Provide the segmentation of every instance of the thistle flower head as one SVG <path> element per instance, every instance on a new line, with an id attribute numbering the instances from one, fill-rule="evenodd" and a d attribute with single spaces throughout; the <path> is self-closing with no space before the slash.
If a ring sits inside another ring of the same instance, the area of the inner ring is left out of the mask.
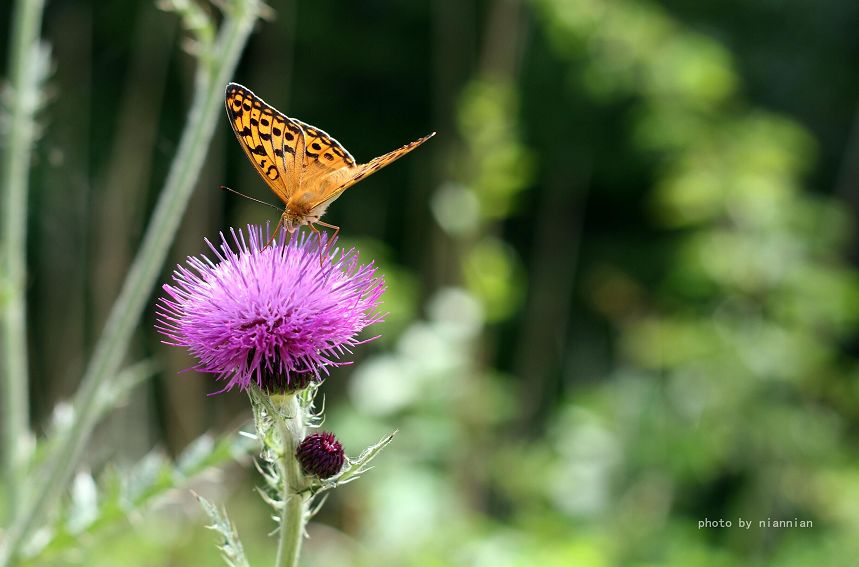
<path id="1" fill-rule="evenodd" d="M 384 283 L 372 264 L 360 265 L 355 249 L 344 252 L 329 245 L 325 236 L 294 234 L 288 241 L 284 231 L 269 247 L 261 226 L 249 226 L 247 232 L 230 230 L 230 243 L 222 233 L 219 247 L 206 240 L 215 257 L 214 261 L 205 256 L 191 257 L 173 272 L 174 285 L 163 285 L 165 295 L 158 300 L 156 329 L 166 337 L 165 343 L 186 348 L 199 361 L 192 369 L 214 374 L 217 380 L 226 382 L 222 391 L 234 388 L 247 389 L 253 381 L 268 392 L 281 392 L 306 386 L 311 381 L 320 381 L 329 366 L 344 364 L 339 358 L 361 342 L 356 337 L 367 326 L 382 319 L 377 310 Z"/>
<path id="2" fill-rule="evenodd" d="M 333 433 L 323 432 L 309 435 L 302 440 L 297 449 L 296 455 L 303 469 L 306 473 L 322 479 L 330 478 L 340 472 L 345 460 L 345 454 L 342 446 Z"/>

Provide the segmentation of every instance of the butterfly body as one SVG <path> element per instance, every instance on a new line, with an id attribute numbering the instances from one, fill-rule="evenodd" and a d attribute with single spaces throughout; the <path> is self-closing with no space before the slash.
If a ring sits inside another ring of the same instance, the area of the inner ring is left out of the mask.
<path id="1" fill-rule="evenodd" d="M 406 154 L 434 135 L 433 133 L 364 164 L 359 164 L 343 146 L 322 130 L 283 114 L 263 101 L 247 88 L 235 83 L 226 86 L 225 105 L 232 128 L 249 159 L 268 186 L 283 201 L 284 207 L 280 222 L 289 232 L 293 232 L 303 225 L 325 224 L 320 220 L 331 203 L 349 187 Z"/>

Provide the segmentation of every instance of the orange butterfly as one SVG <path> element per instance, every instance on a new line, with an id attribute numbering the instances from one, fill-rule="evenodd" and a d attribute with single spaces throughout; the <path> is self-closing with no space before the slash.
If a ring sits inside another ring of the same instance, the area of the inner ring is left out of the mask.
<path id="1" fill-rule="evenodd" d="M 291 233 L 304 224 L 316 232 L 315 224 L 334 229 L 336 235 L 340 228 L 320 221 L 328 206 L 349 187 L 411 151 L 433 136 L 435 132 L 364 164 L 358 164 L 345 148 L 323 131 L 300 121 L 286 116 L 267 104 L 248 89 L 236 83 L 229 83 L 226 88 L 225 103 L 231 126 L 248 157 L 271 190 L 281 199 L 285 207 L 274 234 L 283 226 Z"/>

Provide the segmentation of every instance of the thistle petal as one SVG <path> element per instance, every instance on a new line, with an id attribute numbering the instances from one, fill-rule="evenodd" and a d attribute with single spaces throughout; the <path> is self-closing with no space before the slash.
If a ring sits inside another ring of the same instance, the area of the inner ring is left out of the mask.
<path id="1" fill-rule="evenodd" d="M 235 388 L 246 389 L 254 382 L 266 391 L 277 392 L 304 387 L 328 374 L 328 367 L 346 364 L 340 357 L 359 344 L 358 335 L 366 327 L 383 319 L 377 309 L 385 286 L 374 264 L 360 264 L 356 249 L 344 251 L 328 244 L 326 236 L 296 234 L 289 238 L 284 230 L 270 247 L 262 227 L 250 225 L 246 232 L 231 229 L 229 238 L 222 233 L 218 247 L 209 242 L 215 261 L 206 256 L 192 257 L 173 272 L 173 284 L 163 285 L 165 295 L 158 299 L 156 329 L 164 336 L 164 343 L 187 348 L 197 360 L 194 370 L 214 374 L 217 380 L 225 383 L 222 392 Z"/>

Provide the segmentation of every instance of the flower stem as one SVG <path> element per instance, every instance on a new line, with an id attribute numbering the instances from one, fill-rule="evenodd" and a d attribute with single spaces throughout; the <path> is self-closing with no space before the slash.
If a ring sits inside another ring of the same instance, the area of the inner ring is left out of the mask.
<path id="1" fill-rule="evenodd" d="M 215 40 L 208 51 L 200 54 L 191 111 L 165 185 L 139 251 L 108 318 L 74 400 L 75 413 L 68 435 L 57 449 L 34 484 L 36 499 L 26 502 L 18 520 L 7 533 L 6 547 L 0 551 L 0 565 L 7 565 L 14 560 L 22 544 L 53 507 L 64 490 L 95 424 L 97 412 L 92 411 L 101 391 L 117 373 L 148 297 L 156 281 L 201 169 L 223 102 L 223 89 L 231 76 L 261 8 L 258 0 L 233 0 L 227 3 L 224 20 Z"/>
<path id="2" fill-rule="evenodd" d="M 2 179 L 2 245 L 0 275 L 0 313 L 2 317 L 0 356 L 2 367 L 3 462 L 7 513 L 6 520 L 11 523 L 18 511 L 24 484 L 22 474 L 29 455 L 29 413 L 26 312 L 25 294 L 27 201 L 30 155 L 35 136 L 35 116 L 40 100 L 40 84 L 47 69 L 47 50 L 39 46 L 39 34 L 44 4 L 44 0 L 18 0 L 15 6 L 11 35 L 9 67 L 8 130 L 3 132 Z"/>
<path id="3" fill-rule="evenodd" d="M 281 512 L 278 546 L 275 567 L 297 567 L 307 518 L 307 497 L 302 491 L 306 482 L 296 455 L 296 449 L 306 433 L 305 411 L 296 393 L 285 398 L 283 406 L 285 417 L 280 424 L 280 430 L 282 442 L 282 452 L 280 456 L 281 477 L 283 481 L 282 494 L 283 508 Z"/>

